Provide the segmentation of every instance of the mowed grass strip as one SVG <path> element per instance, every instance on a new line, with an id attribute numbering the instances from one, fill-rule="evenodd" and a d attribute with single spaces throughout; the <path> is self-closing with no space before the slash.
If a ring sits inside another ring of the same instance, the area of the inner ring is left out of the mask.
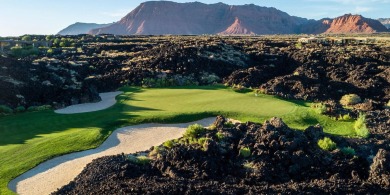
<path id="1" fill-rule="evenodd" d="M 324 126 L 325 132 L 341 135 L 354 135 L 352 122 L 338 122 L 317 114 L 309 108 L 309 104 L 301 101 L 286 101 L 272 96 L 264 95 L 255 96 L 254 93 L 238 93 L 228 88 L 221 86 L 205 86 L 203 87 L 196 87 L 153 89 L 146 89 L 127 87 L 122 89 L 125 93 L 117 97 L 118 103 L 109 109 L 90 113 L 67 115 L 56 114 L 52 111 L 39 112 L 19 114 L 0 118 L 0 194 L 13 194 L 7 187 L 9 181 L 44 161 L 59 155 L 94 148 L 98 146 L 118 127 L 150 122 L 171 123 L 188 122 L 220 114 L 243 121 L 261 122 L 274 116 L 281 117 L 290 126 L 297 129 L 303 129 L 309 126 L 319 123 Z"/>

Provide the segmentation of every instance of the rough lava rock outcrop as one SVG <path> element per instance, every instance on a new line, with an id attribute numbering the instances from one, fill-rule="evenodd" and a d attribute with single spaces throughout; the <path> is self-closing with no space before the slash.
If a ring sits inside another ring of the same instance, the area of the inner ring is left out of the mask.
<path id="1" fill-rule="evenodd" d="M 317 141 L 325 136 L 331 137 L 338 145 L 355 147 L 353 139 L 325 135 L 320 126 L 310 127 L 304 131 L 291 130 L 280 118 L 273 118 L 263 124 L 248 123 L 236 124 L 232 127 L 225 124 L 226 120 L 222 117 L 218 117 L 215 123 L 217 130 L 208 130 L 198 137 L 205 137 L 206 141 L 202 144 L 189 142 L 184 139 L 178 141 L 171 147 L 159 146 L 159 150 L 152 158 L 151 162 L 143 165 L 132 162 L 124 154 L 100 158 L 87 165 L 83 172 L 67 185 L 52 194 L 175 194 L 222 194 L 294 193 L 363 193 L 386 194 L 390 193 L 389 183 L 388 148 L 377 149 L 378 153 L 372 162 L 359 154 L 353 156 L 345 154 L 338 150 L 332 152 L 324 151 L 318 147 Z M 251 154 L 246 158 L 239 153 L 241 148 L 249 148 Z"/>
<path id="2" fill-rule="evenodd" d="M 31 61 L 21 61 L 9 58 L 0 57 L 0 92 L 0 105 L 5 105 L 14 108 L 19 106 L 23 106 L 26 108 L 32 106 L 51 105 L 58 108 L 74 104 L 90 102 L 95 102 L 101 100 L 95 86 L 88 85 L 81 80 L 77 67 L 57 65 L 35 64 L 31 64 Z"/>

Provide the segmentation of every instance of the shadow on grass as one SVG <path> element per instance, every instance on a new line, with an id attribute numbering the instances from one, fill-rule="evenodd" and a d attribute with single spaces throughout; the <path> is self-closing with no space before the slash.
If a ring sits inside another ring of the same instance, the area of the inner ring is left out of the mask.
<path id="1" fill-rule="evenodd" d="M 177 86 L 163 87 L 145 88 L 138 87 L 132 86 L 128 86 L 120 88 L 121 91 L 128 92 L 132 92 L 136 93 L 144 91 L 146 89 L 181 89 L 192 90 L 190 89 L 199 90 L 216 90 L 225 89 L 229 89 L 229 87 L 227 87 L 221 84 L 217 84 L 213 85 L 208 85 L 200 86 L 196 85 L 184 86 Z"/>
<path id="2" fill-rule="evenodd" d="M 125 95 L 117 97 L 119 103 L 115 104 L 113 107 L 100 111 L 85 113 L 64 115 L 62 114 L 56 114 L 52 111 L 32 112 L 12 115 L 0 118 L 0 146 L 15 144 L 24 144 L 28 140 L 35 138 L 41 137 L 48 134 L 55 133 L 77 128 L 99 128 L 103 137 L 106 137 L 113 130 L 126 124 L 135 124 L 130 120 L 140 117 L 135 113 L 146 111 L 159 111 L 155 109 L 132 106 L 123 103 Z M 127 94 L 126 101 L 130 100 L 133 101 L 132 94 Z M 143 90 L 130 89 L 130 91 L 139 93 Z"/>
<path id="3" fill-rule="evenodd" d="M 297 105 L 304 107 L 310 107 L 310 103 L 312 103 L 307 101 L 302 100 L 288 99 L 283 98 L 278 96 L 272 96 L 276 99 L 280 100 L 285 101 L 296 104 Z"/>

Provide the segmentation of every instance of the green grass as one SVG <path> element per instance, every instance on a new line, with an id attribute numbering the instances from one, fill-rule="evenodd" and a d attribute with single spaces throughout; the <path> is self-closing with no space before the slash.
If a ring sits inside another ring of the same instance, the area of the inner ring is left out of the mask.
<path id="1" fill-rule="evenodd" d="M 97 147 L 109 136 L 112 131 L 121 126 L 150 122 L 174 123 L 187 122 L 221 114 L 239 120 L 261 122 L 274 116 L 282 117 L 289 126 L 298 129 L 303 129 L 310 125 L 321 124 L 327 133 L 349 136 L 354 136 L 353 122 L 341 122 L 332 120 L 328 117 L 320 115 L 310 109 L 310 104 L 300 101 L 286 101 L 272 96 L 262 95 L 255 96 L 253 92 L 243 93 L 238 93 L 228 88 L 221 86 L 207 86 L 205 87 L 194 87 L 159 89 L 144 89 L 129 87 L 123 88 L 125 93 L 117 97 L 118 103 L 114 106 L 106 110 L 90 113 L 67 115 L 56 114 L 52 111 L 44 111 L 18 114 L 4 117 L 0 117 L 0 194 L 13 194 L 7 188 L 7 183 L 14 178 L 46 160 L 63 154 Z"/>

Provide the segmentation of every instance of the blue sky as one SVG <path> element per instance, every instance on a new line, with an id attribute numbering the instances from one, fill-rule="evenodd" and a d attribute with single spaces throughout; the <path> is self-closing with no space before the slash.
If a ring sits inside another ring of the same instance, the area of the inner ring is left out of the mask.
<path id="1" fill-rule="evenodd" d="M 26 34 L 55 34 L 62 29 L 71 24 L 77 22 L 109 23 L 117 21 L 146 0 L 0 0 L 1 11 L 0 12 L 0 36 L 16 36 Z M 221 2 L 232 5 L 239 5 L 252 3 L 257 5 L 276 8 L 292 15 L 314 19 L 318 19 L 326 17 L 336 17 L 346 13 L 361 14 L 366 17 L 373 18 L 379 18 L 381 17 L 390 18 L 390 0 L 242 0 L 238 1 L 228 0 L 196 0 L 205 3 L 214 3 Z M 187 0 L 176 0 L 176 2 L 192 2 Z"/>

